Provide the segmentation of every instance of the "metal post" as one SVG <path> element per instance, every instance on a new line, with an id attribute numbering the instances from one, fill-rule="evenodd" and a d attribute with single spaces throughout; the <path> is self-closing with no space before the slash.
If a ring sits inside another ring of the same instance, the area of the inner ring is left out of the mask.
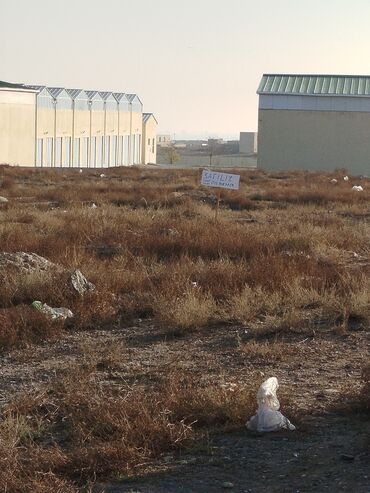
<path id="1" fill-rule="evenodd" d="M 57 101 L 54 97 L 53 101 L 54 107 L 54 126 L 53 153 L 53 160 L 52 167 L 56 167 L 56 140 L 57 130 L 56 132 L 57 126 Z"/>
<path id="2" fill-rule="evenodd" d="M 88 157 L 87 155 L 87 167 L 90 168 L 91 161 L 91 157 L 92 153 L 91 154 L 92 142 L 92 101 L 88 101 L 90 117 L 89 134 Z"/>
<path id="3" fill-rule="evenodd" d="M 215 213 L 215 222 L 219 221 L 218 220 L 219 207 L 220 201 L 220 193 L 221 195 L 220 189 L 218 189 L 217 194 L 217 201 Z"/>
<path id="4" fill-rule="evenodd" d="M 71 143 L 70 156 L 70 160 L 69 167 L 73 167 L 74 161 L 74 143 L 75 137 L 74 139 L 75 129 L 75 101 L 73 98 L 72 103 L 72 136 Z"/>

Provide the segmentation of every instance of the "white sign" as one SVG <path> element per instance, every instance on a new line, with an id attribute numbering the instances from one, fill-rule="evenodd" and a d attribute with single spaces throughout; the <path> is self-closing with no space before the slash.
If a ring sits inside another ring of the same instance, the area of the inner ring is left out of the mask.
<path id="1" fill-rule="evenodd" d="M 231 174 L 225 173 L 215 172 L 207 170 L 203 170 L 202 175 L 201 184 L 205 186 L 225 188 L 228 189 L 235 189 L 235 190 L 239 189 L 240 179 L 240 175 Z"/>

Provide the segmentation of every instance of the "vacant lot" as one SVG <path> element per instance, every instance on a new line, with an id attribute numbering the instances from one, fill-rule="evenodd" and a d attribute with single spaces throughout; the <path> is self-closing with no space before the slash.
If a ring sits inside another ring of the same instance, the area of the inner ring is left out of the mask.
<path id="1" fill-rule="evenodd" d="M 126 169 L 98 170 L 23 170 L 0 167 L 0 195 L 9 200 L 0 204 L 0 252 L 34 252 L 58 266 L 41 270 L 0 267 L 0 406 L 0 489 L 9 493 L 100 491 L 113 492 L 216 492 L 228 488 L 234 492 L 297 491 L 369 491 L 369 334 L 370 312 L 370 179 L 344 178 L 344 172 L 271 174 L 253 170 L 242 172 L 240 192 L 223 191 L 218 223 L 214 219 L 215 191 L 199 187 L 200 171 Z M 269 376 L 279 377 L 282 410 L 298 427 L 297 431 L 261 436 L 245 431 L 244 423 L 256 411 L 255 394 L 260 383 Z M 52 319 L 30 306 L 34 300 L 72 310 L 74 317 L 64 322 Z M 81 295 L 67 285 L 68 272 L 79 269 L 97 288 Z M 362 185 L 364 192 L 352 191 L 352 185 Z"/>

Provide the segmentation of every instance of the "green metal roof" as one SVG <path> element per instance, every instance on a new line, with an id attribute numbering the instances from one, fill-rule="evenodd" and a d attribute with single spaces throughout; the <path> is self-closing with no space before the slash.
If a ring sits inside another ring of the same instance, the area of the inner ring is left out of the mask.
<path id="1" fill-rule="evenodd" d="M 11 83 L 4 81 L 0 81 L 0 88 L 10 88 L 19 89 L 23 89 L 25 88 L 23 84 Z"/>
<path id="2" fill-rule="evenodd" d="M 346 75 L 317 75 L 273 74 L 264 74 L 257 92 L 258 94 L 283 95 L 324 96 L 370 97 L 370 76 Z"/>

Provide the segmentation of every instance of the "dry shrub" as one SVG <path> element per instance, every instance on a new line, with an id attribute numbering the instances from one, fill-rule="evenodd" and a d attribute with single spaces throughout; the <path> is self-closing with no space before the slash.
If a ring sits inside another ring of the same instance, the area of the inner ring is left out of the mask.
<path id="1" fill-rule="evenodd" d="M 0 179 L 0 189 L 5 190 L 10 190 L 14 188 L 15 184 L 15 180 L 10 176 L 2 176 Z"/>
<path id="2" fill-rule="evenodd" d="M 231 210 L 235 211 L 248 210 L 253 210 L 257 209 L 256 204 L 249 198 L 240 192 L 234 192 L 226 191 L 221 194 L 222 204 L 228 206 Z"/>
<path id="3" fill-rule="evenodd" d="M 62 306 L 69 303 L 73 297 L 73 293 L 68 287 L 67 274 L 44 271 L 22 272 L 23 271 L 13 272 L 4 269 L 0 275 L 0 306 L 6 307 L 23 303 L 31 303 L 35 300 L 41 300 L 46 303 L 53 306 Z"/>
<path id="4" fill-rule="evenodd" d="M 39 312 L 30 306 L 21 305 L 4 309 L 0 309 L 0 348 L 1 350 L 16 346 L 22 345 L 28 343 L 36 343 L 41 342 L 47 339 L 51 340 L 55 340 L 63 334 L 63 323 L 59 320 L 52 320 L 44 314 Z"/>
<path id="5" fill-rule="evenodd" d="M 255 410 L 255 386 L 248 388 L 236 385 L 231 388 L 201 382 L 195 378 L 176 371 L 172 372 L 154 387 L 148 388 L 137 386 L 121 389 L 99 383 L 89 366 L 73 368 L 50 384 L 49 388 L 38 395 L 24 396 L 6 407 L 0 429 L 0 460 L 3 465 L 0 471 L 0 482 L 10 493 L 23 491 L 46 491 L 47 485 L 62 493 L 74 491 L 73 485 L 85 483 L 89 480 L 100 480 L 114 475 L 132 472 L 147 460 L 166 452 L 184 447 L 195 435 L 195 427 L 200 429 L 223 425 L 241 426 Z M 39 482 L 40 490 L 34 487 Z"/>
<path id="6" fill-rule="evenodd" d="M 215 316 L 216 305 L 212 296 L 208 293 L 204 293 L 196 287 L 185 289 L 185 291 L 181 297 L 177 297 L 165 295 L 158 296 L 155 301 L 154 311 L 158 321 L 167 328 L 176 331 L 181 331 L 198 328 L 207 325 Z"/>
<path id="7" fill-rule="evenodd" d="M 97 347 L 93 342 L 83 342 L 80 346 L 81 359 L 85 362 L 86 365 L 99 371 L 107 371 L 120 369 L 127 360 L 126 347 L 123 342 L 117 343 L 113 346 L 107 340 L 107 345 Z"/>
<path id="8" fill-rule="evenodd" d="M 268 363 L 272 362 L 285 361 L 290 359 L 294 356 L 294 351 L 287 344 L 280 342 L 261 342 L 251 341 L 241 345 L 240 348 L 241 352 L 246 356 L 248 360 L 263 363 Z"/>
<path id="9" fill-rule="evenodd" d="M 116 320 L 115 316 L 119 309 L 117 302 L 117 300 L 113 294 L 108 292 L 94 291 L 96 292 L 87 293 L 82 297 L 77 298 L 71 302 L 70 307 L 75 316 L 73 319 L 73 328 L 80 330 L 94 329 L 98 328 L 109 327 L 113 328 Z"/>
<path id="10" fill-rule="evenodd" d="M 274 292 L 272 293 L 262 289 L 261 287 L 251 288 L 250 286 L 246 285 L 243 290 L 230 298 L 229 305 L 227 311 L 230 318 L 234 320 L 245 324 L 259 317 L 264 317 L 281 309 L 282 298 L 282 294 L 278 292 Z"/>
<path id="11" fill-rule="evenodd" d="M 365 190 L 364 194 L 353 194 L 349 184 L 342 182 L 335 187 L 330 186 L 331 174 L 295 172 L 274 175 L 259 171 L 242 171 L 241 191 L 223 191 L 223 200 L 235 209 L 249 208 L 252 195 L 258 194 L 260 201 L 254 213 L 256 223 L 235 223 L 241 215 L 237 211 L 223 210 L 218 225 L 213 220 L 214 211 L 208 203 L 212 192 L 204 192 L 198 183 L 198 173 L 192 170 L 169 170 L 109 169 L 102 181 L 97 170 L 86 170 L 81 174 L 74 170 L 23 170 L 7 167 L 2 170 L 3 176 L 13 179 L 19 197 L 2 216 L 0 223 L 0 249 L 6 251 L 25 251 L 37 253 L 68 268 L 79 268 L 97 287 L 96 294 L 80 299 L 66 289 L 62 278 L 44 275 L 0 275 L 0 307 L 10 307 L 15 304 L 27 304 L 38 298 L 52 306 L 66 306 L 76 314 L 73 326 L 78 329 L 128 325 L 134 318 L 152 317 L 166 327 L 183 330 L 212 323 L 213 319 L 233 321 L 280 330 L 295 326 L 302 329 L 309 319 L 329 325 L 343 323 L 344 328 L 355 317 L 368 320 L 368 282 L 352 269 L 351 261 L 341 262 L 344 252 L 356 251 L 360 255 L 368 256 L 370 227 L 363 221 L 354 222 L 346 213 L 367 214 L 367 180 L 363 182 Z M 46 211 L 39 203 L 46 200 L 58 200 L 63 208 Z M 192 290 L 191 282 L 197 282 L 199 290 Z M 271 199 L 280 211 L 271 210 Z M 92 202 L 99 204 L 97 210 L 90 207 Z"/>

